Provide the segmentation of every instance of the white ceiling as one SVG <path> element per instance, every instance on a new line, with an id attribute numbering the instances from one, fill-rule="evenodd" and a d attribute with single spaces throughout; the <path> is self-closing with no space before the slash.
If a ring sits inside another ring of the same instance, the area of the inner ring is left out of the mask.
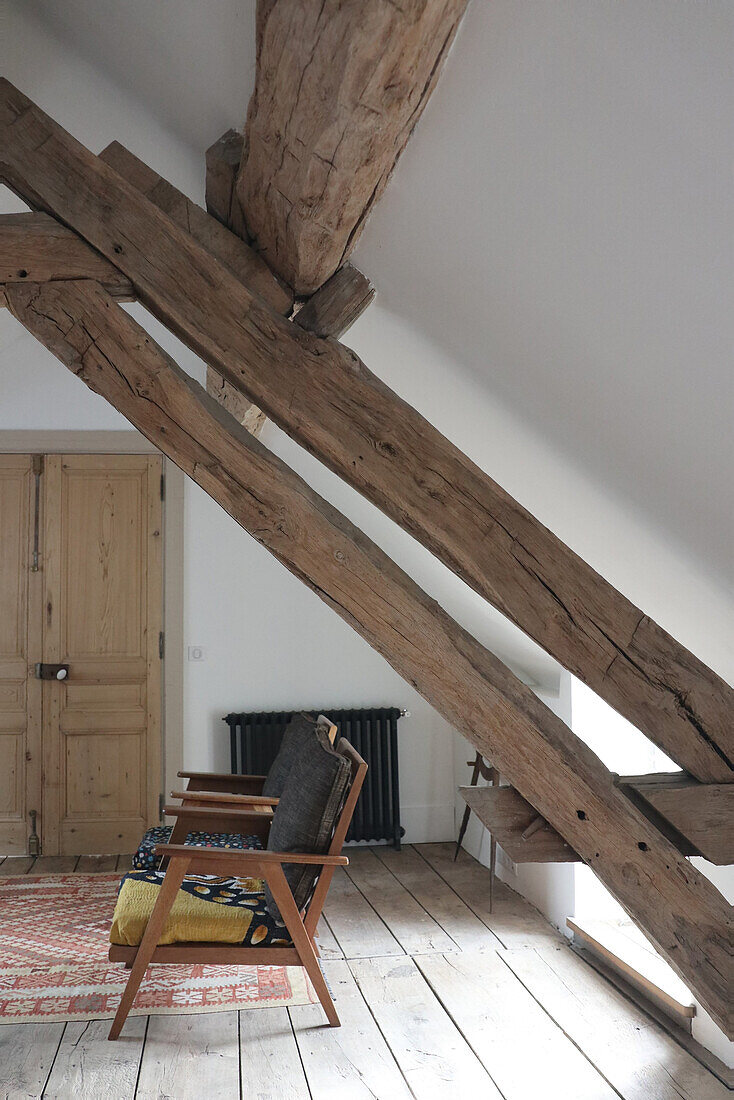
<path id="1" fill-rule="evenodd" d="M 386 194 L 365 231 L 355 259 L 377 284 L 382 303 L 439 343 L 458 369 L 477 373 L 500 402 L 509 406 L 560 452 L 649 522 L 720 582 L 731 584 L 734 537 L 734 384 L 732 370 L 734 339 L 734 190 L 732 186 L 734 7 L 728 0 L 692 4 L 685 0 L 553 0 L 470 0 L 469 10 L 441 81 Z M 63 0 L 4 0 L 9 7 L 35 16 L 140 101 L 159 123 L 200 153 L 225 129 L 242 123 L 253 79 L 254 0 Z"/>

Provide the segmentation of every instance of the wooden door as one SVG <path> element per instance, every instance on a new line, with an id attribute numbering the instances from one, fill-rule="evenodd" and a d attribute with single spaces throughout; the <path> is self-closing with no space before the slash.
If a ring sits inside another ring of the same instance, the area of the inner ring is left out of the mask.
<path id="1" fill-rule="evenodd" d="M 162 565 L 161 458 L 148 456 L 66 455 L 47 457 L 44 472 L 45 499 L 43 645 L 45 662 L 69 664 L 68 680 L 43 682 L 43 802 L 42 841 L 44 854 L 114 853 L 134 850 L 147 824 L 157 822 L 160 787 Z"/>
<path id="2" fill-rule="evenodd" d="M 36 480 L 31 455 L 0 455 L 0 855 L 24 854 L 28 851 L 29 809 L 40 809 L 40 776 L 41 684 L 33 675 L 34 662 L 41 659 L 40 574 L 31 573 L 35 517 Z"/>

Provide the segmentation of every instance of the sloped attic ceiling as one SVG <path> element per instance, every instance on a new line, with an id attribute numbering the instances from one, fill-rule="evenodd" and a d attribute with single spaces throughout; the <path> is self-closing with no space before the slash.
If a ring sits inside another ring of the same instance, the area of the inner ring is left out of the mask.
<path id="1" fill-rule="evenodd" d="M 480 375 L 491 390 L 550 443 L 663 532 L 722 583 L 730 586 L 734 509 L 732 421 L 734 392 L 730 361 L 734 330 L 728 291 L 734 281 L 734 254 L 729 246 L 734 212 L 729 176 L 732 93 L 729 61 L 734 43 L 734 11 L 723 1 L 693 8 L 682 0 L 641 5 L 596 4 L 567 0 L 551 5 L 471 2 L 452 62 L 354 256 L 379 287 L 381 303 L 439 342 L 454 362 Z M 145 108 L 199 151 L 230 125 L 241 126 L 254 79 L 254 0 L 225 0 L 213 6 L 189 0 L 98 2 L 92 22 L 86 0 L 9 0 L 33 13 L 144 102 Z"/>
<path id="2" fill-rule="evenodd" d="M 565 0 L 549 5 L 474 0 L 440 85 L 354 257 L 379 287 L 382 303 L 440 342 L 456 362 L 482 375 L 489 387 L 557 447 L 729 584 L 734 527 L 732 416 L 734 392 L 730 361 L 734 330 L 728 290 L 734 282 L 734 254 L 730 247 L 734 202 L 730 184 L 732 94 L 730 60 L 734 44 L 734 10 L 724 1 L 692 6 L 681 0 L 631 5 Z M 229 125 L 241 126 L 253 81 L 254 0 L 131 2 L 100 1 L 92 22 L 86 0 L 9 0 L 35 13 L 145 102 L 145 107 L 200 151 Z"/>

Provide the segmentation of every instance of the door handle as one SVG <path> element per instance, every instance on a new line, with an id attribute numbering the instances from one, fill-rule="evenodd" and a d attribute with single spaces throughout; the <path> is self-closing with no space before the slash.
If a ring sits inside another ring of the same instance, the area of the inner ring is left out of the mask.
<path id="1" fill-rule="evenodd" d="M 68 678 L 69 670 L 68 664 L 64 664 L 42 663 L 40 662 L 35 665 L 35 677 L 42 680 L 57 680 L 62 681 Z"/>

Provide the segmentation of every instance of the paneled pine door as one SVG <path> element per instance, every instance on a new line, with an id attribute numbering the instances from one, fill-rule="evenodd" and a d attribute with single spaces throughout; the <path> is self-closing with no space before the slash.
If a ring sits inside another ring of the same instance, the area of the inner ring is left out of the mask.
<path id="1" fill-rule="evenodd" d="M 2 621 L 0 625 L 0 708 L 8 701 L 10 717 L 0 715 L 0 784 L 15 784 L 8 804 L 18 807 L 17 834 L 1 834 L 4 852 L 27 851 L 27 810 L 36 807 L 43 854 L 113 853 L 134 850 L 145 827 L 158 819 L 161 743 L 161 671 L 162 569 L 161 458 L 141 455 L 45 455 L 40 479 L 39 573 L 29 572 L 35 512 L 33 464 L 29 456 L 6 456 L 0 508 L 15 517 L 2 544 Z M 40 768 L 32 768 L 36 752 L 31 744 L 25 775 L 9 779 L 11 761 L 18 761 L 34 735 L 35 723 L 40 729 Z M 66 679 L 36 679 L 33 672 L 36 661 L 69 667 Z M 21 671 L 25 674 L 25 725 L 22 706 L 10 707 L 23 686 Z M 24 505 L 9 473 L 28 482 Z M 6 727 L 14 729 L 14 745 L 2 738 Z M 32 596 L 36 577 L 40 582 L 35 606 Z M 39 693 L 39 716 L 34 709 L 35 693 Z M 5 606 L 20 609 L 6 617 Z"/>
<path id="2" fill-rule="evenodd" d="M 35 524 L 36 479 L 31 455 L 0 455 L 0 854 L 25 854 L 28 849 L 30 809 L 40 810 L 41 742 L 41 682 L 33 677 L 33 661 L 41 659 L 42 634 L 40 576 L 31 572 Z"/>

